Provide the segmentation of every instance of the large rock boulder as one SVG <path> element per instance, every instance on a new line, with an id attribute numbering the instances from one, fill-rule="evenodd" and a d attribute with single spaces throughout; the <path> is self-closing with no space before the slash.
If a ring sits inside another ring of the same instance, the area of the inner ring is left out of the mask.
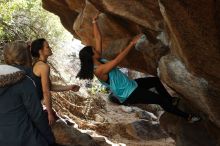
<path id="1" fill-rule="evenodd" d="M 182 120 L 174 125 L 172 122 L 164 122 L 164 128 L 171 133 L 179 146 L 200 145 L 202 140 L 203 145 L 220 145 L 219 141 L 220 137 L 217 131 L 220 131 L 220 111 L 219 107 L 220 101 L 220 42 L 220 0 L 213 1 L 203 0 L 199 1 L 195 0 L 131 0 L 127 1 L 107 0 L 42 0 L 44 8 L 56 14 L 60 17 L 62 23 L 74 36 L 82 41 L 86 45 L 94 45 L 95 40 L 92 31 L 92 18 L 97 12 L 101 13 L 98 22 L 103 38 L 103 46 L 104 56 L 110 59 L 116 56 L 127 44 L 130 39 L 135 35 L 141 32 L 146 34 L 148 40 L 150 45 L 139 50 L 132 50 L 120 65 L 146 73 L 157 75 L 157 71 L 163 81 L 181 96 L 183 103 L 184 110 L 191 112 L 195 112 L 201 115 L 204 120 L 198 125 L 188 125 Z M 192 129 L 200 129 L 199 134 Z M 160 122 L 166 121 L 167 115 Z M 168 117 L 175 120 L 175 116 Z M 190 135 L 195 137 L 190 139 Z M 209 143 L 207 137 L 211 139 Z M 212 139 L 213 136 L 216 140 Z M 183 138 L 185 143 L 181 139 Z"/>
<path id="2" fill-rule="evenodd" d="M 104 56 L 110 59 L 116 55 L 119 51 L 125 47 L 130 39 L 135 35 L 142 32 L 146 34 L 151 44 L 155 45 L 153 51 L 140 51 L 132 50 L 131 52 L 121 65 L 133 69 L 143 72 L 148 72 L 148 73 L 156 75 L 156 70 L 160 57 L 167 53 L 168 48 L 162 45 L 160 40 L 156 39 L 163 29 L 163 21 L 162 16 L 160 12 L 158 2 L 154 1 L 150 2 L 146 1 L 139 2 L 129 1 L 124 2 L 120 1 L 114 1 L 104 0 L 92 1 L 84 0 L 80 1 L 72 0 L 61 1 L 57 0 L 42 0 L 44 8 L 56 14 L 60 17 L 61 21 L 64 26 L 68 30 L 77 38 L 81 40 L 83 44 L 88 45 L 94 45 L 95 42 L 92 29 L 92 18 L 97 14 L 95 13 L 101 12 L 100 17 L 98 22 L 103 39 L 103 50 Z M 135 61 L 131 60 L 137 56 Z M 134 10 L 137 10 L 137 13 L 134 13 Z M 129 8 L 131 5 L 133 9 Z M 151 7 L 146 7 L 149 5 Z"/>

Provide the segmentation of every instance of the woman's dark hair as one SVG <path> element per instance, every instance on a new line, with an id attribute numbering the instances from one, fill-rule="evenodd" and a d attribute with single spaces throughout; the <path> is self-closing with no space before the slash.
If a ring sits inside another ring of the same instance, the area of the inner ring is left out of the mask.
<path id="1" fill-rule="evenodd" d="M 39 57 L 40 56 L 39 51 L 39 50 L 43 48 L 45 46 L 43 46 L 45 41 L 47 40 L 43 38 L 41 38 L 34 40 L 31 44 L 31 55 L 34 57 Z"/>
<path id="2" fill-rule="evenodd" d="M 81 50 L 80 50 L 79 54 L 79 58 L 81 63 L 81 68 L 77 75 L 77 77 L 79 77 L 81 79 L 93 79 L 93 72 L 94 68 L 92 67 L 94 67 L 93 58 L 92 58 L 94 54 L 93 51 L 93 47 L 91 46 L 87 46 L 85 47 Z"/>

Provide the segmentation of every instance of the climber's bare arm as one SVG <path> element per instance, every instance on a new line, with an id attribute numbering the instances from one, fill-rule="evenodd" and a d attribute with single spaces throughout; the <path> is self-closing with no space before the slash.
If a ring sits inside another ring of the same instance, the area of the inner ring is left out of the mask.
<path id="1" fill-rule="evenodd" d="M 96 13 L 98 14 L 94 17 L 93 18 L 93 22 L 92 20 L 93 26 L 93 31 L 95 39 L 95 51 L 94 51 L 96 59 L 97 58 L 101 58 L 102 54 L 102 40 L 101 33 L 99 27 L 97 23 L 97 18 L 98 20 L 99 13 Z"/>

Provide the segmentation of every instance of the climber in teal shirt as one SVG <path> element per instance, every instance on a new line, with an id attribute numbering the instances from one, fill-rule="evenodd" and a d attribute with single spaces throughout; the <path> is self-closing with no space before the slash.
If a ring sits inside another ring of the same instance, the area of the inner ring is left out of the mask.
<path id="1" fill-rule="evenodd" d="M 96 47 L 88 46 L 84 47 L 79 53 L 79 57 L 81 62 L 81 68 L 77 76 L 81 79 L 93 79 L 94 74 L 98 78 L 101 83 L 110 88 L 110 89 L 117 98 L 119 104 L 158 104 L 166 111 L 182 117 L 186 119 L 190 122 L 195 122 L 200 120 L 200 117 L 190 114 L 184 112 L 180 110 L 177 106 L 173 104 L 174 99 L 166 90 L 162 84 L 158 77 L 139 78 L 134 80 L 130 79 L 122 72 L 116 67 L 126 56 L 134 46 L 140 38 L 142 34 L 135 36 L 130 42 L 125 49 L 123 49 L 113 60 L 109 61 L 102 58 L 102 38 L 97 23 L 96 23 L 99 14 L 94 17 L 92 22 L 93 24 L 93 29 L 96 42 Z M 157 89 L 158 94 L 148 90 L 153 87 Z"/>
<path id="2" fill-rule="evenodd" d="M 112 92 L 116 95 L 117 95 L 118 99 L 121 102 L 119 103 L 123 103 L 129 96 L 137 87 L 138 86 L 136 82 L 135 81 L 130 79 L 117 68 L 113 68 L 108 74 L 109 75 L 109 79 L 108 82 L 110 83 L 106 83 L 105 81 L 100 80 L 101 83 L 111 89 Z M 100 59 L 100 62 L 106 63 L 109 62 L 105 59 Z M 99 66 L 95 65 L 94 67 L 95 69 Z"/>

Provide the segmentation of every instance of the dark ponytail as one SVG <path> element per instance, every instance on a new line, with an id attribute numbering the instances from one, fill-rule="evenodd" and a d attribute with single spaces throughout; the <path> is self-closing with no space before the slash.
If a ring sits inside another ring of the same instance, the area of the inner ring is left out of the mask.
<path id="1" fill-rule="evenodd" d="M 79 55 L 79 57 L 81 64 L 81 68 L 77 75 L 78 78 L 83 79 L 93 79 L 93 69 L 94 71 L 93 55 L 94 55 L 92 46 L 88 46 L 84 47 L 81 51 L 80 49 Z"/>

